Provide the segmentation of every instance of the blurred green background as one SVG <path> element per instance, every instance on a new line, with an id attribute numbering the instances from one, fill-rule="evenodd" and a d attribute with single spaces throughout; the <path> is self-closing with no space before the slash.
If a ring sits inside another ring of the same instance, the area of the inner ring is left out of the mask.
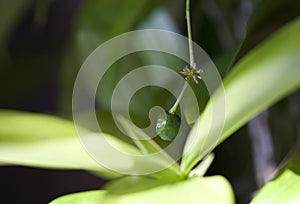
<path id="1" fill-rule="evenodd" d="M 72 119 L 71 105 L 73 84 L 78 70 L 86 58 L 97 46 L 116 35 L 133 30 L 145 28 L 157 28 L 169 30 L 186 35 L 185 11 L 185 0 L 179 0 L 84 0 L 0 0 L 0 109 L 13 109 L 51 114 Z M 300 1 L 294 0 L 191 0 L 191 11 L 193 40 L 199 44 L 209 55 L 214 60 L 223 78 L 230 71 L 230 67 L 250 50 L 273 33 L 282 26 L 300 14 Z M 100 188 L 104 181 L 85 172 L 79 171 L 61 171 L 34 169 L 22 167 L 1 167 L 0 171 L 1 189 L 0 203 L 45 203 L 58 196 L 68 193 Z M 249 129 L 246 125 L 216 149 L 216 158 L 208 173 L 209 175 L 220 174 L 228 178 L 234 188 L 238 203 L 247 203 L 259 185 L 255 177 L 257 173 L 253 165 L 254 161 L 252 150 L 253 139 L 249 135 Z M 267 125 L 272 136 L 274 165 L 277 165 L 296 142 L 299 135 L 300 113 L 299 108 L 300 104 L 299 93 L 294 93 L 268 110 Z M 108 104 L 106 98 L 110 93 L 124 66 L 132 67 L 147 64 L 162 64 L 180 69 L 182 64 L 167 56 L 154 53 L 146 57 L 141 54 L 135 57 L 130 57 L 124 62 L 117 63 L 104 83 L 107 83 L 107 90 L 103 91 L 105 95 L 100 100 L 100 109 L 106 110 Z M 146 109 L 157 102 L 158 95 L 151 101 L 145 100 L 146 95 L 140 92 L 139 99 L 145 102 Z M 168 104 L 172 98 L 165 98 L 161 100 Z M 202 109 L 205 105 L 206 99 L 199 104 Z M 200 91 L 199 95 L 204 94 Z"/>

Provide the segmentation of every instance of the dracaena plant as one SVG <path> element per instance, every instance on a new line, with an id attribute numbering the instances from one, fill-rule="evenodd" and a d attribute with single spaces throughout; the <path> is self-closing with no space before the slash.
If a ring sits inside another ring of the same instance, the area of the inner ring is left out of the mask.
<path id="1" fill-rule="evenodd" d="M 52 204 L 71 203 L 220 203 L 228 204 L 234 203 L 234 194 L 229 182 L 222 175 L 204 176 L 214 157 L 212 150 L 256 115 L 293 91 L 300 87 L 300 43 L 298 39 L 300 35 L 300 19 L 297 18 L 284 26 L 278 31 L 251 51 L 236 63 L 232 70 L 224 79 L 223 86 L 216 90 L 208 102 L 204 110 L 192 126 L 187 138 L 181 161 L 177 162 L 162 171 L 140 176 L 123 174 L 106 168 L 91 158 L 81 145 L 72 122 L 54 116 L 21 112 L 9 110 L 0 110 L 0 165 L 15 164 L 36 167 L 62 169 L 82 169 L 92 172 L 96 175 L 114 180 L 103 189 L 66 195 L 51 202 Z M 285 169 L 254 198 L 253 203 L 282 203 L 283 199 L 288 200 L 292 203 L 300 201 L 297 191 L 300 187 L 300 177 L 295 164 L 300 161 L 297 155 Z M 93 138 L 105 137 L 125 152 L 140 154 L 162 151 L 161 147 L 153 140 L 141 140 L 135 145 L 127 143 L 107 133 L 98 134 L 88 133 L 85 137 Z M 212 102 L 223 102 L 223 96 L 219 90 L 224 88 L 226 99 L 224 106 L 226 111 L 224 121 L 215 120 L 213 127 L 223 126 L 219 141 L 206 142 L 207 126 L 211 122 Z M 166 113 L 166 117 L 158 119 L 157 133 L 162 139 L 171 140 L 175 137 L 172 131 L 178 132 L 177 122 L 181 120 L 175 113 L 178 102 Z M 201 79 L 201 72 L 193 63 L 192 47 L 190 45 L 190 65 L 182 71 L 188 79 L 196 81 Z M 146 139 L 147 135 L 132 125 L 123 117 L 119 117 L 120 123 L 127 133 L 141 139 Z M 157 161 L 153 161 L 149 164 L 137 163 L 132 159 L 132 168 L 138 171 L 149 165 L 153 165 L 166 160 L 173 160 L 166 154 L 161 154 Z M 187 14 L 188 31 L 190 35 L 189 14 Z M 166 123 L 168 127 L 161 127 Z M 187 0 L 187 13 L 189 4 Z M 111 158 L 112 161 L 119 158 Z M 102 154 L 106 154 L 104 149 Z"/>

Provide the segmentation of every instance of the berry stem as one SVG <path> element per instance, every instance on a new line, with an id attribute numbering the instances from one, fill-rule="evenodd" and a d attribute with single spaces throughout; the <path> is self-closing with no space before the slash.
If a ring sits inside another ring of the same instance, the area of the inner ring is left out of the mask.
<path id="1" fill-rule="evenodd" d="M 171 114 L 174 114 L 176 111 L 178 107 L 180 101 L 183 95 L 186 88 L 187 88 L 188 83 L 187 81 L 184 85 L 183 89 L 181 91 L 179 96 L 176 101 L 172 107 L 168 112 Z"/>

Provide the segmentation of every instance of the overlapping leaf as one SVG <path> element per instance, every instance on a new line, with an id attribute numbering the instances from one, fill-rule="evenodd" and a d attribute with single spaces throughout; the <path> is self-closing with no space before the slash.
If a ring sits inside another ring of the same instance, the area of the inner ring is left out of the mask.
<path id="1" fill-rule="evenodd" d="M 79 137 L 72 122 L 51 116 L 14 111 L 9 111 L 1 110 L 0 115 L 0 162 L 4 164 L 13 164 L 47 168 L 66 169 L 81 169 L 95 172 L 98 175 L 109 178 L 119 176 L 128 172 L 135 174 L 142 174 L 151 170 L 148 169 L 158 169 L 164 171 L 154 171 L 155 176 L 169 180 L 177 180 L 179 176 L 178 168 L 167 168 L 163 158 L 159 154 L 152 157 L 140 158 L 143 153 L 133 146 L 111 135 L 102 133 L 88 133 Z M 84 146 L 88 144 L 92 144 L 92 146 Z"/>
<path id="2" fill-rule="evenodd" d="M 238 63 L 231 74 L 225 79 L 224 83 L 226 98 L 225 109 L 226 113 L 224 121 L 217 121 L 218 123 L 210 124 L 213 111 L 212 101 L 218 104 L 223 98 L 222 94 L 217 90 L 213 96 L 202 114 L 194 126 L 191 131 L 186 145 L 185 154 L 182 161 L 182 170 L 186 175 L 192 167 L 202 158 L 213 149 L 216 144 L 221 142 L 231 134 L 260 112 L 288 94 L 300 86 L 300 71 L 299 67 L 300 61 L 300 42 L 298 39 L 300 35 L 300 19 L 298 18 L 285 26 L 265 42 L 255 49 Z M 211 128 L 223 126 L 221 125 L 224 122 L 224 129 L 218 141 L 207 142 L 207 134 Z"/>
<path id="3" fill-rule="evenodd" d="M 115 187 L 119 187 L 120 190 L 126 191 L 126 186 L 130 189 L 144 189 L 139 191 L 133 190 L 126 193 L 116 193 L 110 194 L 106 191 L 94 191 L 67 195 L 53 201 L 51 204 L 80 203 L 85 203 L 88 201 L 91 203 L 105 204 L 116 203 L 120 204 L 135 203 L 151 204 L 156 203 L 170 203 L 174 204 L 191 203 L 195 203 L 216 204 L 214 203 L 230 204 L 234 204 L 234 195 L 227 180 L 220 176 L 214 176 L 212 177 L 200 177 L 185 181 L 180 183 L 172 184 L 160 185 L 158 181 L 149 182 L 149 179 L 144 178 L 126 179 L 121 180 L 116 183 Z M 157 185 L 158 187 L 147 189 L 151 185 Z"/>

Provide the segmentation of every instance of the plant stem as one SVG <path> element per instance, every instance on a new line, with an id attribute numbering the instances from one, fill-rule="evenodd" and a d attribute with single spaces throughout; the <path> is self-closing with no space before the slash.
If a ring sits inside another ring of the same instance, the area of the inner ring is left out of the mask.
<path id="1" fill-rule="evenodd" d="M 193 67 L 195 62 L 194 61 L 194 56 L 192 42 L 192 34 L 191 30 L 190 15 L 190 0 L 186 0 L 186 19 L 187 25 L 188 39 L 189 53 L 190 63 L 190 67 Z"/>
<path id="2" fill-rule="evenodd" d="M 185 9 L 186 15 L 187 28 L 188 36 L 188 43 L 189 51 L 190 67 L 194 67 L 195 63 L 194 60 L 194 56 L 192 42 L 193 42 L 192 39 L 191 27 L 190 18 L 190 0 L 186 0 L 186 11 Z M 180 93 L 180 94 L 176 101 L 172 107 L 168 112 L 171 114 L 174 114 L 176 111 L 178 107 L 180 101 L 183 95 L 185 90 L 187 87 L 190 80 L 191 79 L 188 79 Z"/>
<path id="3" fill-rule="evenodd" d="M 188 83 L 187 81 L 184 85 L 183 89 L 181 91 L 179 96 L 176 101 L 172 107 L 168 112 L 171 114 L 174 114 L 176 111 L 178 107 L 180 101 L 183 95 L 186 88 L 187 88 Z"/>

